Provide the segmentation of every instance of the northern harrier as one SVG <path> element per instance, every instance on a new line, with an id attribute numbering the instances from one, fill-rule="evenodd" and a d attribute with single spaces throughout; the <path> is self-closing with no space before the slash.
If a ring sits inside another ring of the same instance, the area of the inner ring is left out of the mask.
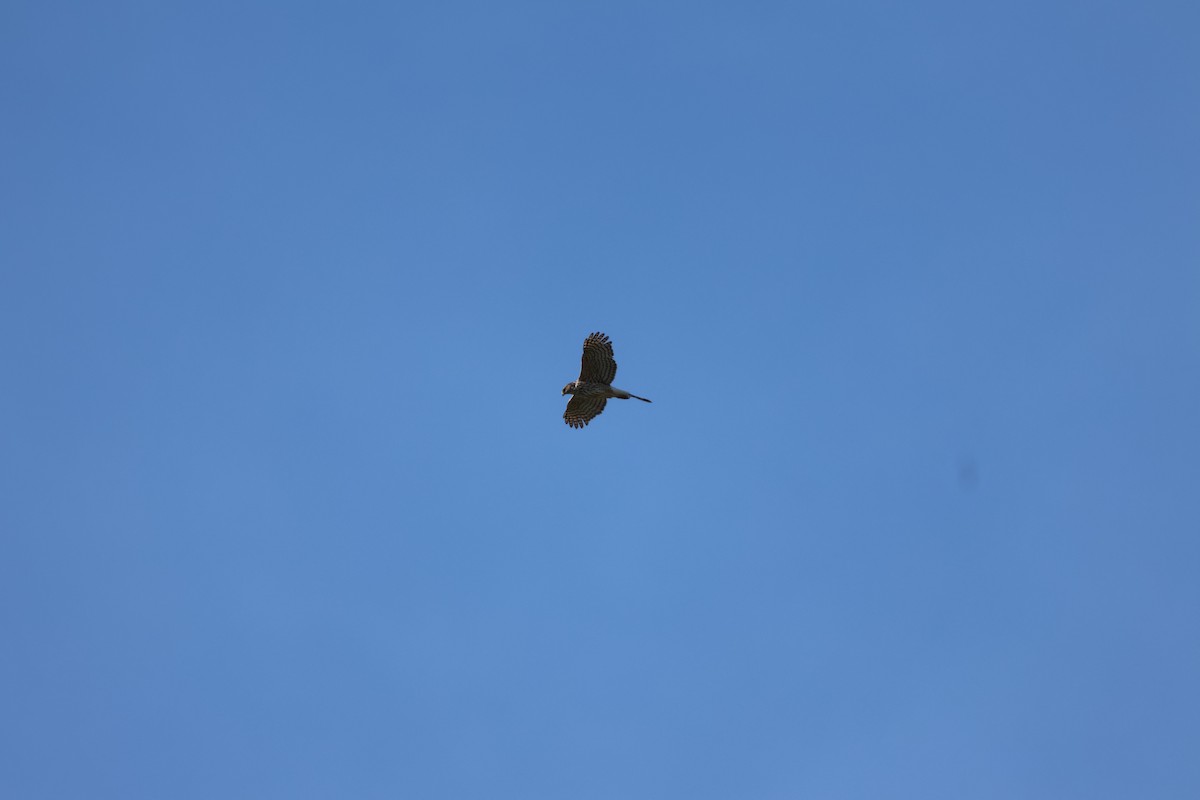
<path id="1" fill-rule="evenodd" d="M 610 385 L 616 374 L 617 364 L 614 359 L 612 343 L 607 335 L 595 331 L 586 338 L 583 346 L 582 363 L 579 379 L 567 384 L 562 391 L 562 395 L 573 394 L 564 412 L 564 420 L 571 428 L 583 428 L 594 418 L 603 412 L 608 398 L 627 399 L 633 398 L 647 402 L 651 401 Z"/>

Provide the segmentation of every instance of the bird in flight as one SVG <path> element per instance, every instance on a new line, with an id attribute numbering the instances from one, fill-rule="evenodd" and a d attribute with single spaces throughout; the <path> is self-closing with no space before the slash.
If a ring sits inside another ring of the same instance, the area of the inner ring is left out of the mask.
<path id="1" fill-rule="evenodd" d="M 563 395 L 572 395 L 564 414 L 564 420 L 571 428 L 583 428 L 594 418 L 603 412 L 608 398 L 627 399 L 634 398 L 648 403 L 652 401 L 611 386 L 617 367 L 610 338 L 603 333 L 593 332 L 586 338 L 583 346 L 582 363 L 579 379 L 569 383 L 562 390 Z"/>

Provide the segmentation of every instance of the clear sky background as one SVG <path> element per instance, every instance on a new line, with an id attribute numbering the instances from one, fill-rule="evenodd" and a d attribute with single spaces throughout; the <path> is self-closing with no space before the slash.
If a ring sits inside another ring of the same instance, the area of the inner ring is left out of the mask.
<path id="1" fill-rule="evenodd" d="M 13 798 L 1177 798 L 1200 796 L 1200 9 L 1192 2 L 601 3 L 3 3 L 0 25 L 0 795 Z M 655 403 L 617 402 L 582 432 L 563 425 L 561 386 L 578 375 L 581 340 L 593 329 L 613 336 L 622 385 Z"/>

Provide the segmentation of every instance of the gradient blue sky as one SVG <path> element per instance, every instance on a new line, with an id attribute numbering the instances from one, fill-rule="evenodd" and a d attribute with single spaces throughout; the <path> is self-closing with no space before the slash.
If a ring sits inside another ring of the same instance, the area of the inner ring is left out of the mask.
<path id="1" fill-rule="evenodd" d="M 605 3 L 4 3 L 0 10 L 0 795 L 15 798 L 1171 798 L 1200 796 L 1200 11 L 1195 2 Z M 577 375 L 581 339 L 595 329 L 614 337 L 622 385 L 655 401 L 615 404 L 584 432 L 563 425 L 560 386 Z"/>

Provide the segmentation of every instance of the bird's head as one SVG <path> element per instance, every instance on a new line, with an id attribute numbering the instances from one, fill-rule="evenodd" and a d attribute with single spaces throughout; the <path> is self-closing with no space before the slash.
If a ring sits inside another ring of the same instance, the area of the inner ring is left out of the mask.
<path id="1" fill-rule="evenodd" d="M 575 382 L 571 382 L 564 386 L 562 391 L 562 395 L 573 394 L 575 389 Z"/>

